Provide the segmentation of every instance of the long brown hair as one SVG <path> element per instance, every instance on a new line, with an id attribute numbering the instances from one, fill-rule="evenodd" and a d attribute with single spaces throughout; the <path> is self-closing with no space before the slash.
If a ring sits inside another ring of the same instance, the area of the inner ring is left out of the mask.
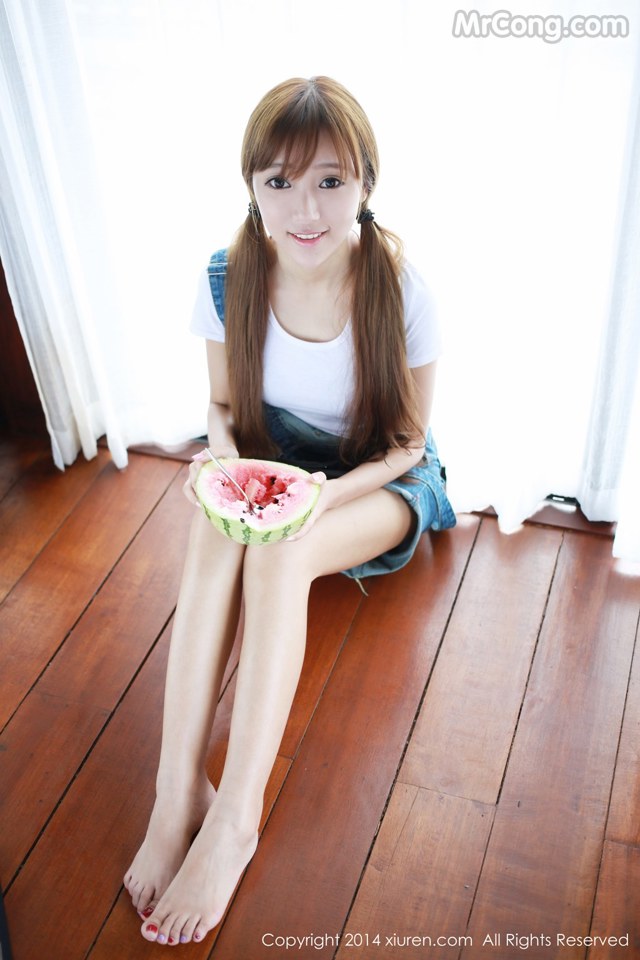
<path id="1" fill-rule="evenodd" d="M 368 199 L 376 185 L 379 165 L 378 150 L 370 124 L 360 105 L 343 86 L 326 77 L 287 80 L 267 93 L 250 116 L 242 145 L 242 172 L 254 206 L 239 231 L 229 251 L 225 309 L 230 392 L 236 439 L 241 456 L 272 456 L 276 452 L 265 425 L 262 409 L 263 358 L 269 307 L 268 278 L 275 256 L 255 207 L 252 183 L 253 173 L 269 168 L 282 150 L 283 162 L 281 177 L 297 176 L 306 170 L 315 154 L 320 133 L 329 133 L 343 170 L 352 164 L 357 178 L 362 182 Z M 370 220 L 361 224 L 360 247 L 351 267 L 351 320 L 355 360 L 354 391 L 348 434 L 341 443 L 341 456 L 348 465 L 383 455 L 388 448 L 421 444 L 424 438 L 413 382 L 406 360 L 404 310 L 401 284 L 402 244 L 394 234 Z"/>

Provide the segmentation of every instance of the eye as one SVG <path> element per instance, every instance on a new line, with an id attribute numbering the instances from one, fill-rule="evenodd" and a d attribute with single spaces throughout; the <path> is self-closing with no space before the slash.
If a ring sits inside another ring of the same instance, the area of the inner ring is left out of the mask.
<path id="1" fill-rule="evenodd" d="M 290 188 L 290 185 L 287 180 L 281 177 L 272 177 L 266 181 L 266 185 L 270 186 L 272 189 L 279 190 Z"/>
<path id="2" fill-rule="evenodd" d="M 321 182 L 320 187 L 324 189 L 334 189 L 343 185 L 343 181 L 336 177 L 332 176 L 326 178 Z"/>

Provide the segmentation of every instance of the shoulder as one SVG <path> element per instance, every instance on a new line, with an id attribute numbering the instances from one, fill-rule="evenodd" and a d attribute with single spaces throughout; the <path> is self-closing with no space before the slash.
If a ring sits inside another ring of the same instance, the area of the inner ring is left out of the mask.
<path id="1" fill-rule="evenodd" d="M 212 255 L 206 268 L 201 271 L 198 284 L 196 301 L 194 307 L 190 328 L 194 334 L 216 341 L 224 342 L 224 284 L 228 262 L 226 248 L 217 251 Z"/>

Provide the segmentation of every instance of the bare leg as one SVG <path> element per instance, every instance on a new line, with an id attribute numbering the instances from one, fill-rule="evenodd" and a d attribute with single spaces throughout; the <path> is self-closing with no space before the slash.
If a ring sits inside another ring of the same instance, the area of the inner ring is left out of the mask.
<path id="1" fill-rule="evenodd" d="M 200 939 L 219 923 L 241 875 L 255 850 L 265 788 L 283 735 L 300 674 L 305 650 L 308 591 L 313 578 L 357 564 L 398 544 L 410 530 L 412 513 L 399 496 L 380 490 L 323 514 L 307 536 L 296 542 L 247 549 L 244 565 L 245 625 L 227 759 L 218 793 L 180 870 L 142 929 L 145 938 L 169 944 Z"/>
<path id="2" fill-rule="evenodd" d="M 206 751 L 225 668 L 233 644 L 240 608 L 243 547 L 220 536 L 202 513 L 198 512 L 194 517 L 173 629 L 166 679 L 162 744 L 156 787 L 156 799 L 145 840 L 123 880 L 135 907 L 141 913 L 162 895 L 180 867 L 194 834 L 200 827 L 216 794 L 206 775 Z"/>

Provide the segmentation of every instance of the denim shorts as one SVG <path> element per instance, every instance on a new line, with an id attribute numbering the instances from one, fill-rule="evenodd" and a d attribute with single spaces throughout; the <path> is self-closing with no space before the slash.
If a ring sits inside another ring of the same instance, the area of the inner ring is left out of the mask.
<path id="1" fill-rule="evenodd" d="M 405 566 L 411 558 L 423 533 L 427 530 L 443 530 L 455 526 L 456 518 L 446 493 L 443 473 L 430 429 L 428 430 L 424 459 L 401 476 L 385 485 L 385 489 L 398 493 L 405 499 L 418 518 L 411 533 L 395 548 L 371 560 L 342 572 L 348 577 L 356 579 L 393 572 Z M 264 404 L 265 417 L 269 431 L 280 452 L 278 459 L 282 462 L 299 466 L 311 472 L 323 471 L 330 480 L 342 475 L 350 469 L 339 457 L 340 437 L 317 428 L 284 409 Z"/>

